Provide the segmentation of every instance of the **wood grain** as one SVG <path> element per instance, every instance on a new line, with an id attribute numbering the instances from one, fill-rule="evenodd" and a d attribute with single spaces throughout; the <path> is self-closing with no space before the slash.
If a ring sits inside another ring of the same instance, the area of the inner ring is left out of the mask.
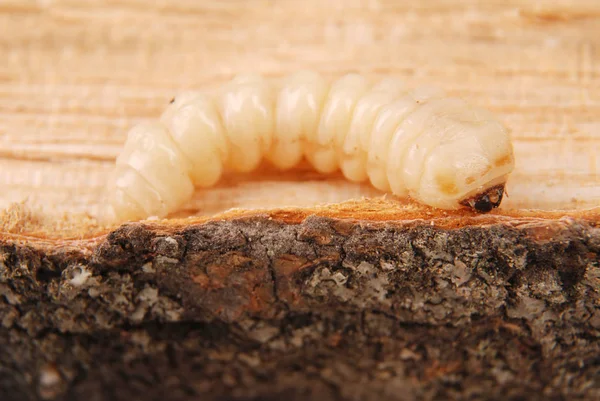
<path id="1" fill-rule="evenodd" d="M 0 208 L 24 200 L 50 214 L 83 213 L 94 215 L 101 208 L 104 185 L 128 128 L 139 121 L 156 118 L 173 95 L 182 89 L 215 87 L 243 70 L 276 76 L 307 67 L 334 76 L 354 70 L 371 76 L 398 75 L 414 86 L 430 83 L 492 110 L 511 128 L 518 166 L 509 183 L 504 209 L 581 209 L 600 206 L 600 3 L 594 0 L 428 1 L 423 2 L 371 1 L 200 1 L 86 0 L 8 0 L 0 4 Z M 231 208 L 302 206 L 382 195 L 368 186 L 346 183 L 339 175 L 325 178 L 304 170 L 280 176 L 271 171 L 249 177 L 230 177 L 213 189 L 198 192 L 183 214 L 212 214 Z"/>

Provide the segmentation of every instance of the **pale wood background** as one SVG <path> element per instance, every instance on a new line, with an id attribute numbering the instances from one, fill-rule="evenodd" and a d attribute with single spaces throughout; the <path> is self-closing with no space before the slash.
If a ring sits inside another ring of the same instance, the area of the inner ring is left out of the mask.
<path id="1" fill-rule="evenodd" d="M 434 84 L 494 111 L 512 130 L 518 167 L 510 181 L 504 208 L 579 209 L 600 205 L 600 0 L 456 0 L 414 1 L 372 0 L 203 1 L 185 0 L 0 0 L 0 208 L 27 198 L 30 205 L 43 206 L 48 213 L 96 213 L 100 208 L 104 183 L 129 127 L 143 119 L 156 118 L 178 90 L 218 85 L 238 72 L 252 71 L 275 76 L 306 67 L 331 75 L 354 71 L 372 75 L 398 74 L 412 85 Z M 283 205 L 306 205 L 380 194 L 366 186 L 346 183 L 338 176 L 323 178 L 306 171 L 277 177 L 272 173 L 226 180 L 216 189 L 198 192 L 185 213 L 211 213 L 233 207 L 265 207 Z"/>

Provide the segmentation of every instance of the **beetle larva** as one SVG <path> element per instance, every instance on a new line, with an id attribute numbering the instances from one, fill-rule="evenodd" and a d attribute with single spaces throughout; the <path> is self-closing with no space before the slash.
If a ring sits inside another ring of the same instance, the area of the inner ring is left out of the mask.
<path id="1" fill-rule="evenodd" d="M 275 83 L 254 75 L 240 75 L 214 93 L 185 93 L 175 98 L 157 122 L 140 124 L 130 131 L 122 152 L 117 159 L 115 171 L 110 188 L 112 208 L 119 219 L 138 219 L 151 216 L 165 216 L 181 207 L 192 195 L 194 186 L 203 187 L 214 185 L 225 171 L 251 172 L 265 159 L 279 169 L 293 168 L 304 156 L 318 172 L 328 173 L 340 169 L 347 179 L 357 182 L 369 180 L 376 188 L 435 207 L 445 209 L 469 208 L 481 212 L 487 212 L 500 205 L 506 181 L 514 166 L 513 149 L 506 130 L 490 113 L 456 98 L 447 97 L 440 90 L 424 87 L 408 91 L 398 79 L 388 78 L 374 84 L 358 74 L 349 74 L 329 82 L 316 73 L 302 71 Z"/>

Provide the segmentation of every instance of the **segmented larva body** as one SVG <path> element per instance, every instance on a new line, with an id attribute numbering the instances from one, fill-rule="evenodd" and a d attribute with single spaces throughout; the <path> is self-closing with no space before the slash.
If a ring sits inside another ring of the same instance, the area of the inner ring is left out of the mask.
<path id="1" fill-rule="evenodd" d="M 129 132 L 123 151 L 117 159 L 111 186 L 111 205 L 118 219 L 137 219 L 152 216 L 165 216 L 179 208 L 190 199 L 195 187 L 213 186 L 225 171 L 251 172 L 265 159 L 279 169 L 288 170 L 305 158 L 318 172 L 329 173 L 340 169 L 347 179 L 357 182 L 369 180 L 376 188 L 438 208 L 455 209 L 466 207 L 485 212 L 499 205 L 507 177 L 514 167 L 513 149 L 506 129 L 487 111 L 472 106 L 460 99 L 447 97 L 439 90 L 428 88 L 409 90 L 397 79 L 388 78 L 374 84 L 358 74 L 349 74 L 329 82 L 314 72 L 299 72 L 276 82 L 253 75 L 240 75 L 214 93 L 185 93 L 175 98 L 157 122 L 139 124 Z"/>

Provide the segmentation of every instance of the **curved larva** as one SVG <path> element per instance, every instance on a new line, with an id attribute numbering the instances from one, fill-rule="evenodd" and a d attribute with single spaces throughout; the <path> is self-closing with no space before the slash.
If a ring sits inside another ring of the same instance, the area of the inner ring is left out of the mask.
<path id="1" fill-rule="evenodd" d="M 120 220 L 167 215 L 181 207 L 192 195 L 194 186 L 204 187 L 215 185 L 225 169 L 250 173 L 264 158 L 280 169 L 291 169 L 305 156 L 317 171 L 328 173 L 340 169 L 349 180 L 360 181 L 367 179 L 377 188 L 403 197 L 408 196 L 427 205 L 447 209 L 466 207 L 485 212 L 499 205 L 507 178 L 514 167 L 513 149 L 505 128 L 489 112 L 469 105 L 462 100 L 445 97 L 442 91 L 426 87 L 408 91 L 398 79 L 386 79 L 371 87 L 366 79 L 356 74 L 349 74 L 329 83 L 316 73 L 304 71 L 283 79 L 277 87 L 263 78 L 253 75 L 238 76 L 213 94 L 187 93 L 178 96 L 156 122 L 140 124 L 130 131 L 111 180 L 111 205 Z"/>

